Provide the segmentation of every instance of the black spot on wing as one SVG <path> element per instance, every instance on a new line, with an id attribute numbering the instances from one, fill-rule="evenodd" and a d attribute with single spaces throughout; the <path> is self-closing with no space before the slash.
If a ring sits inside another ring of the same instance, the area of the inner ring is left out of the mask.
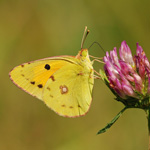
<path id="1" fill-rule="evenodd" d="M 48 64 L 46 64 L 44 68 L 48 70 L 50 70 L 50 65 Z"/>
<path id="2" fill-rule="evenodd" d="M 44 85 L 41 84 L 37 85 L 39 88 L 43 88 L 43 86 Z"/>
<path id="3" fill-rule="evenodd" d="M 35 81 L 31 81 L 30 83 L 34 85 L 35 83 Z"/>

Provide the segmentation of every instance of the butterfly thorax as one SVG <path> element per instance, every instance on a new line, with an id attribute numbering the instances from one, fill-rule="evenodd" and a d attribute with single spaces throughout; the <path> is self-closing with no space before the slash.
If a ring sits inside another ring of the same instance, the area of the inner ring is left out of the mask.
<path id="1" fill-rule="evenodd" d="M 80 51 L 79 52 L 76 57 L 79 61 L 79 64 L 84 67 L 86 73 L 87 72 L 91 72 L 93 69 L 92 63 L 89 57 L 88 50 L 89 49 L 83 49 Z"/>

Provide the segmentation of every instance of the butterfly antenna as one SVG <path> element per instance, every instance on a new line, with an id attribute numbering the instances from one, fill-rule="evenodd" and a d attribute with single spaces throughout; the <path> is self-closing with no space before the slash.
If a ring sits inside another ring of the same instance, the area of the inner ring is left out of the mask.
<path id="1" fill-rule="evenodd" d="M 95 41 L 95 42 L 92 43 L 88 49 L 89 49 L 95 44 L 96 44 L 101 48 L 104 53 L 106 53 L 106 52 L 103 48 L 99 43 Z"/>
<path id="2" fill-rule="evenodd" d="M 88 29 L 87 31 L 87 26 L 85 26 L 85 28 L 82 39 L 81 44 L 81 50 L 83 48 L 83 44 L 84 44 L 86 38 L 90 31 Z"/>

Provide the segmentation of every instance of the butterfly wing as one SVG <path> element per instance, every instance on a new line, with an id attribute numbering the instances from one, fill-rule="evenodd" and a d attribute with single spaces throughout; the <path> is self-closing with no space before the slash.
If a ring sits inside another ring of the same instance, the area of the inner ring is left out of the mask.
<path id="1" fill-rule="evenodd" d="M 92 92 L 94 81 L 93 76 L 93 72 L 86 72 L 84 67 L 76 64 L 74 63 L 70 63 L 63 67 L 53 74 L 53 78 L 49 79 L 46 84 L 43 93 L 43 100 L 46 104 L 49 107 L 53 110 L 60 115 L 70 117 L 76 117 L 84 115 L 88 110 L 90 106 L 92 99 Z"/>
<path id="2" fill-rule="evenodd" d="M 65 56 L 63 57 L 52 57 L 34 61 L 33 62 L 25 63 L 14 68 L 9 74 L 10 77 L 14 84 L 15 84 L 20 88 L 26 92 L 42 100 L 42 97 L 43 89 L 46 83 L 51 76 L 51 78 L 53 77 L 52 74 L 64 66 L 68 64 L 73 63 L 72 60 L 73 62 L 74 57 L 69 56 Z"/>

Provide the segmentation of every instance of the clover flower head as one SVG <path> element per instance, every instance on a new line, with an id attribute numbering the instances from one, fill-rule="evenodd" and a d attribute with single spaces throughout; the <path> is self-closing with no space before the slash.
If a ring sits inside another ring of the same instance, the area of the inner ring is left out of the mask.
<path id="1" fill-rule="evenodd" d="M 148 97 L 150 96 L 150 64 L 141 46 L 137 43 L 137 46 L 136 53 L 133 57 L 129 46 L 125 43 L 127 42 L 123 41 L 119 50 L 119 53 L 120 57 L 118 57 L 117 52 L 117 48 L 115 47 L 110 53 L 106 52 L 106 54 L 103 59 L 103 60 L 105 64 L 104 66 L 105 76 L 104 78 L 105 82 L 111 90 L 116 96 L 116 99 L 122 102 L 126 105 L 129 105 L 135 107 L 144 107 L 140 105 L 143 105 L 142 101 Z"/>

